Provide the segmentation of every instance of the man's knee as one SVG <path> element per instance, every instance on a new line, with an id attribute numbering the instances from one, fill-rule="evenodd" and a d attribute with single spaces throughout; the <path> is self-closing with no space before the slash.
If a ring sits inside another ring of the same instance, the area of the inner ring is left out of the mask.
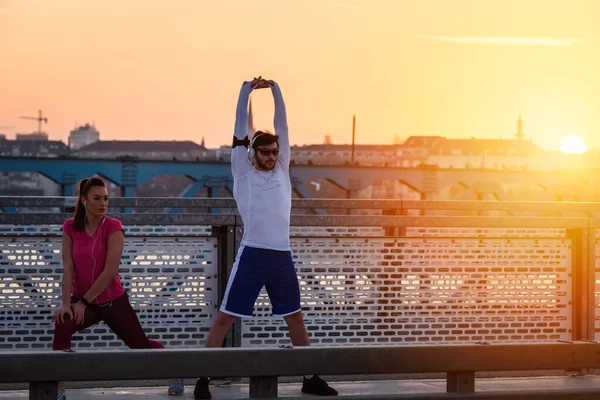
<path id="1" fill-rule="evenodd" d="M 299 311 L 295 313 L 284 317 L 285 322 L 289 325 L 287 326 L 294 325 L 292 326 L 304 325 L 303 315 L 302 311 Z"/>
<path id="2" fill-rule="evenodd" d="M 228 329 L 235 321 L 237 317 L 230 315 L 223 312 L 219 312 L 215 321 L 213 325 L 214 326 L 224 329 Z"/>

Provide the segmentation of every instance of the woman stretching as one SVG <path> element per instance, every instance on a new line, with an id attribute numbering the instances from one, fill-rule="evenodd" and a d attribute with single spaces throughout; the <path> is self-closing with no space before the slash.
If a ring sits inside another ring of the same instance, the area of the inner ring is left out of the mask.
<path id="1" fill-rule="evenodd" d="M 124 247 L 124 232 L 121 221 L 105 216 L 108 205 L 108 193 L 104 182 L 98 178 L 83 179 L 79 185 L 79 194 L 74 217 L 66 220 L 63 226 L 62 246 L 63 266 L 62 293 L 62 305 L 53 316 L 55 327 L 53 350 L 66 350 L 71 348 L 71 338 L 74 333 L 100 322 L 104 321 L 119 338 L 131 349 L 165 348 L 161 343 L 148 339 L 132 307 L 118 275 L 118 270 Z M 184 393 L 183 379 L 170 379 L 168 394 L 176 397 Z M 58 383 L 58 400 L 66 400 L 64 381 Z"/>

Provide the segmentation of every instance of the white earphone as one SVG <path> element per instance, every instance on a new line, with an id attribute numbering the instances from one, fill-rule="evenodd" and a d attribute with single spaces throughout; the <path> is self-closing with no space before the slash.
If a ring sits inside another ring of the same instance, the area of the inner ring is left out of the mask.
<path id="1" fill-rule="evenodd" d="M 91 254 L 93 261 L 92 280 L 95 276 L 95 269 L 97 264 L 94 253 L 95 244 L 102 231 L 102 228 L 106 219 L 107 218 L 103 218 L 101 224 L 96 230 L 93 235 L 92 235 L 87 226 L 87 216 L 85 220 L 85 228 L 88 235 L 92 237 L 93 241 L 92 247 Z M 111 300 L 107 305 L 101 305 L 97 303 L 95 304 L 102 306 L 107 306 L 111 307 L 113 305 Z M 110 289 L 111 288 L 107 287 L 108 292 L 110 296 Z M 84 203 L 85 205 L 85 200 Z"/>
<path id="2" fill-rule="evenodd" d="M 255 134 L 250 143 L 249 148 L 248 146 L 247 156 L 250 163 L 254 164 L 254 160 L 256 153 L 255 149 L 254 148 L 254 144 L 257 138 L 261 136 L 267 134 L 265 133 L 257 133 L 259 134 Z"/>

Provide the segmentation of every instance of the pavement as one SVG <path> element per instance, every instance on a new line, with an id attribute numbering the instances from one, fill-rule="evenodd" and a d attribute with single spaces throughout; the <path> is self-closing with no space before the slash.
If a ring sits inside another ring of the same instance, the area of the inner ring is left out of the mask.
<path id="1" fill-rule="evenodd" d="M 583 376 L 568 376 L 488 378 L 476 378 L 476 392 L 497 391 L 556 390 L 559 389 L 598 389 L 598 398 L 600 398 L 600 375 L 585 375 Z M 441 393 L 446 392 L 446 379 L 404 379 L 402 380 L 340 381 L 330 382 L 331 386 L 337 389 L 340 395 L 379 395 Z M 171 399 L 193 399 L 194 380 L 185 380 L 186 386 L 186 392 L 180 397 L 168 397 L 167 392 L 167 381 L 164 386 L 144 387 L 119 387 L 67 389 L 67 400 L 109 400 L 142 399 L 146 400 Z M 211 391 L 214 399 L 235 399 L 248 398 L 249 387 L 247 383 L 222 383 L 216 380 L 211 386 Z M 315 397 L 301 394 L 301 383 L 279 383 L 278 388 L 279 397 Z M 2 390 L 0 394 L 0 399 L 28 399 L 28 390 Z"/>

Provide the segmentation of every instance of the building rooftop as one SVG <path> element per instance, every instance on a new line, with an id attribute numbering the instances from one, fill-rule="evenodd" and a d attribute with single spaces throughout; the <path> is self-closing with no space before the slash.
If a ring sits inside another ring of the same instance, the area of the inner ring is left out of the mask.
<path id="1" fill-rule="evenodd" d="M 41 140 L 2 140 L 0 143 L 0 155 L 23 156 L 56 155 L 56 156 L 67 155 L 69 150 L 66 144 L 61 141 Z"/>
<path id="2" fill-rule="evenodd" d="M 446 139 L 441 136 L 411 136 L 402 144 L 407 147 L 424 147 L 429 148 L 433 147 L 439 143 L 440 141 Z"/>
<path id="3" fill-rule="evenodd" d="M 445 155 L 480 155 L 484 154 L 488 155 L 507 156 L 536 156 L 542 154 L 543 150 L 530 140 L 504 139 L 479 139 L 475 138 L 467 139 L 451 139 L 441 138 L 430 151 L 430 154 Z"/>
<path id="4" fill-rule="evenodd" d="M 129 151 L 146 152 L 150 151 L 173 152 L 181 152 L 195 150 L 203 150 L 207 149 L 203 146 L 191 141 L 98 141 L 83 147 L 79 150 L 80 152 L 99 151 Z"/>
<path id="5" fill-rule="evenodd" d="M 318 150 L 323 151 L 351 151 L 353 145 L 349 144 L 312 144 L 310 145 L 298 145 L 292 146 L 292 150 L 310 150 L 314 151 Z M 355 151 L 394 151 L 403 146 L 399 144 L 394 145 L 376 144 L 354 144 Z"/>

